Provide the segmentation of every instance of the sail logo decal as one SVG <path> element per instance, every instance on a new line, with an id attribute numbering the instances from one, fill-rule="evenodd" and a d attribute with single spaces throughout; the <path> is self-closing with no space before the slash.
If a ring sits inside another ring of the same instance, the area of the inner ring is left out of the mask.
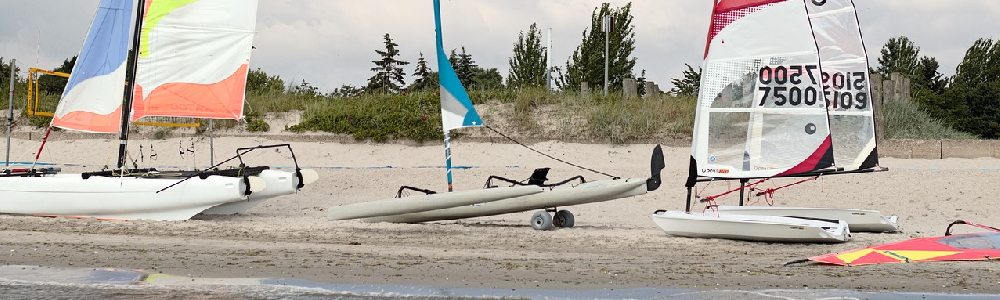
<path id="1" fill-rule="evenodd" d="M 730 173 L 730 170 L 728 169 L 721 169 L 709 168 L 705 168 L 707 169 L 702 169 L 702 173 L 709 173 L 722 174 L 726 174 Z"/>
<path id="2" fill-rule="evenodd" d="M 827 0 L 813 0 L 812 2 L 814 5 L 821 6 L 825 5 L 827 2 Z"/>

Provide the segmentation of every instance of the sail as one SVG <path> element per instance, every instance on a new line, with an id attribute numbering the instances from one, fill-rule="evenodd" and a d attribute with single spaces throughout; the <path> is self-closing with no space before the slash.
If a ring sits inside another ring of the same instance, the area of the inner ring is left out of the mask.
<path id="1" fill-rule="evenodd" d="M 817 47 L 803 0 L 723 0 L 716 3 L 709 31 L 692 143 L 692 175 L 719 178 L 747 178 L 784 176 L 810 172 L 830 167 L 833 163 L 833 150 L 821 79 L 822 71 Z"/>
<path id="2" fill-rule="evenodd" d="M 133 5 L 132 0 L 102 0 L 90 28 L 50 125 L 66 129 L 88 132 L 111 133 L 119 131 L 126 70 L 127 54 L 130 35 L 129 29 Z"/>
<path id="3" fill-rule="evenodd" d="M 459 80 L 443 48 L 440 12 L 440 0 L 434 0 L 435 23 L 437 56 L 441 97 L 442 121 L 443 131 L 447 133 L 452 129 L 473 126 L 482 126 L 483 122 L 473 105 L 467 92 Z"/>
<path id="4" fill-rule="evenodd" d="M 822 62 L 824 86 L 828 105 L 833 144 L 835 148 L 834 156 L 836 165 L 847 170 L 868 169 L 878 165 L 873 108 L 871 99 L 869 69 L 865 46 L 863 42 L 855 6 L 851 0 L 827 0 L 825 1 L 806 1 Z"/>
<path id="5" fill-rule="evenodd" d="M 141 39 L 131 120 L 135 121 L 146 116 L 161 116 L 224 119 L 242 119 L 246 82 L 256 21 L 257 0 L 147 0 L 140 38 Z"/>

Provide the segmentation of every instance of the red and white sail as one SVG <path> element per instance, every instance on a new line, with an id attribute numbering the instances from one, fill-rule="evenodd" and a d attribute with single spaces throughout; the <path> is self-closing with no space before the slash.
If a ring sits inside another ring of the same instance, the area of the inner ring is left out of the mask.
<path id="1" fill-rule="evenodd" d="M 715 4 L 707 42 L 692 145 L 692 169 L 697 169 L 696 175 L 717 178 L 747 178 L 785 176 L 811 172 L 830 167 L 833 163 L 833 150 L 822 81 L 822 70 L 819 51 L 803 0 L 720 0 Z"/>

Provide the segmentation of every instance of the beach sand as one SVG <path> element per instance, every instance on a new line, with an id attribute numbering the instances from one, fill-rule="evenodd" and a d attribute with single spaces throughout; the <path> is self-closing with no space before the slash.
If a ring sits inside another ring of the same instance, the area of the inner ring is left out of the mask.
<path id="1" fill-rule="evenodd" d="M 779 191 L 774 198 L 776 205 L 877 209 L 886 214 L 898 215 L 903 232 L 894 234 L 855 233 L 852 241 L 840 244 L 776 244 L 666 236 L 648 217 L 657 209 L 684 209 L 688 147 L 664 147 L 667 161 L 662 188 L 642 196 L 568 207 L 576 216 L 576 227 L 538 232 L 527 225 L 532 212 L 420 224 L 392 224 L 326 220 L 326 209 L 339 205 L 390 198 L 402 184 L 445 191 L 444 148 L 440 145 L 345 143 L 320 135 L 309 137 L 288 135 L 300 165 L 317 168 L 320 179 L 297 194 L 268 200 L 242 215 L 200 216 L 188 221 L 111 221 L 0 215 L 0 263 L 60 267 L 105 267 L 197 277 L 290 277 L 331 283 L 410 284 L 460 287 L 573 289 L 647 287 L 709 289 L 837 289 L 961 293 L 1000 293 L 1000 267 L 990 261 L 906 263 L 847 267 L 808 263 L 783 266 L 787 261 L 918 237 L 942 235 L 947 224 L 957 219 L 1000 226 L 1000 209 L 995 205 L 1000 169 L 999 159 L 954 159 L 932 160 L 882 158 L 881 162 L 890 172 L 829 176 Z M 577 174 L 593 181 L 607 176 L 572 167 L 517 145 L 457 140 L 452 146 L 453 165 L 471 167 L 454 170 L 456 190 L 479 189 L 490 174 L 525 180 L 534 168 L 552 167 L 548 177 L 554 182 Z M 554 157 L 617 177 L 648 177 L 652 144 L 618 146 L 547 141 L 528 145 Z M 55 133 L 46 146 L 40 161 L 65 164 L 64 172 L 89 170 L 113 163 L 117 141 L 110 138 L 83 138 L 67 133 Z M 203 138 L 177 137 L 164 140 L 133 140 L 130 146 L 140 166 L 208 166 L 208 141 Z M 261 137 L 216 137 L 216 162 L 230 157 L 238 147 L 285 142 Z M 245 157 L 249 164 L 291 166 L 288 151 L 257 150 Z M 29 141 L 22 133 L 14 141 L 11 161 L 31 161 L 40 141 L 37 131 Z M 700 192 L 704 196 L 734 188 L 737 183 L 715 182 Z M 736 196 L 721 199 L 720 204 L 736 204 Z M 779 186 L 796 180 L 774 180 Z M 138 146 L 143 144 L 143 156 L 138 156 Z"/>

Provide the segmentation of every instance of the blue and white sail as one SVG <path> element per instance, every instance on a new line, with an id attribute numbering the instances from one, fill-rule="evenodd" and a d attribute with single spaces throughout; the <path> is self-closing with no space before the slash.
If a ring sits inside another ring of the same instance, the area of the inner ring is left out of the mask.
<path id="1" fill-rule="evenodd" d="M 476 111 L 466 90 L 462 85 L 447 56 L 444 51 L 442 37 L 440 6 L 440 0 L 434 0 L 434 6 L 437 56 L 439 74 L 442 128 L 444 135 L 448 191 L 452 192 L 453 188 L 452 166 L 450 148 L 450 130 L 458 128 L 484 125 L 480 116 Z"/>
<path id="2" fill-rule="evenodd" d="M 480 116 L 476 111 L 465 88 L 463 87 L 446 54 L 443 47 L 440 11 L 440 0 L 434 0 L 435 23 L 437 56 L 441 97 L 442 122 L 443 130 L 446 133 L 452 129 L 464 127 L 477 126 L 482 126 L 483 122 Z"/>
<path id="3" fill-rule="evenodd" d="M 120 131 L 121 109 L 124 90 L 123 84 L 126 80 L 126 68 L 133 0 L 102 0 L 71 74 L 52 121 L 52 125 L 66 129 L 90 132 L 112 133 Z"/>

